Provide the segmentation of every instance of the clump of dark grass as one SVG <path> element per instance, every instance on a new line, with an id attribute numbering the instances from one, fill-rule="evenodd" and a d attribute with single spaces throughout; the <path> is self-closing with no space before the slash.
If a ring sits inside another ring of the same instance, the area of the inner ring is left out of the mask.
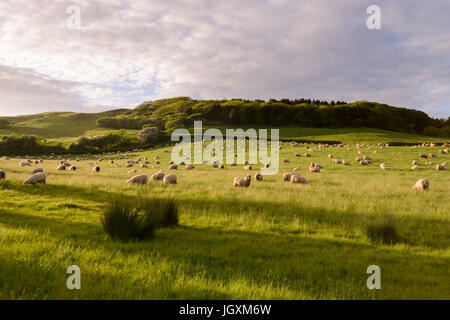
<path id="1" fill-rule="evenodd" d="M 11 182 L 8 180 L 0 180 L 0 189 L 2 190 L 6 190 L 11 188 Z"/>
<path id="2" fill-rule="evenodd" d="M 374 243 L 389 244 L 393 244 L 400 243 L 401 239 L 397 232 L 397 229 L 394 220 L 388 220 L 386 221 L 368 223 L 365 228 L 365 232 L 367 237 Z"/>
<path id="3" fill-rule="evenodd" d="M 113 239 L 117 239 L 123 242 L 134 241 L 141 241 L 152 237 L 157 229 L 167 227 L 172 227 L 178 225 L 178 210 L 175 201 L 170 199 L 155 199 L 128 197 L 119 196 L 111 199 L 108 203 L 105 211 L 101 217 L 101 222 L 106 233 L 110 235 Z"/>

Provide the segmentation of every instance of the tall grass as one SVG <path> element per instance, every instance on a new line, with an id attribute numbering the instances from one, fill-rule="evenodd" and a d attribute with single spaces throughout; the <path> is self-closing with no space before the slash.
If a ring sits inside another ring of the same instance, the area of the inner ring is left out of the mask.
<path id="1" fill-rule="evenodd" d="M 155 231 L 159 228 L 176 226 L 178 223 L 178 210 L 174 200 L 139 198 L 120 196 L 112 198 L 107 204 L 106 209 L 101 218 L 101 222 L 106 233 L 110 235 L 112 239 L 117 239 L 123 242 L 134 241 L 141 241 L 152 237 Z"/>

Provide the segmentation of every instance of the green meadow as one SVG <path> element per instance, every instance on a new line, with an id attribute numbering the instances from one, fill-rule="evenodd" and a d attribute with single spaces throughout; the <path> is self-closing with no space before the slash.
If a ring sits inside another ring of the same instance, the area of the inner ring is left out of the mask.
<path id="1" fill-rule="evenodd" d="M 124 184 L 130 176 L 123 160 L 118 160 L 116 155 L 105 155 L 99 173 L 93 173 L 88 159 L 75 162 L 76 155 L 64 155 L 80 168 L 74 172 L 55 171 L 59 163 L 56 158 L 25 168 L 19 166 L 20 159 L 0 160 L 0 170 L 6 171 L 6 180 L 0 183 L 0 299 L 450 299 L 450 205 L 448 198 L 450 187 L 449 170 L 439 171 L 419 157 L 419 153 L 434 153 L 439 156 L 430 160 L 436 163 L 449 162 L 450 154 L 438 154 L 439 147 L 422 147 L 415 149 L 405 146 L 361 148 L 361 155 L 355 147 L 317 149 L 315 144 L 307 144 L 313 151 L 309 159 L 303 155 L 309 152 L 304 144 L 293 147 L 284 142 L 280 155 L 280 168 L 278 174 L 264 177 L 263 181 L 252 181 L 248 188 L 234 188 L 233 177 L 257 173 L 260 165 L 254 166 L 251 172 L 243 169 L 243 165 L 218 170 L 205 163 L 188 172 L 182 165 L 176 170 L 168 170 L 171 146 L 136 153 L 131 159 L 147 157 L 151 164 L 149 169 L 136 168 L 138 172 L 150 175 L 160 169 L 178 175 L 177 185 L 163 185 L 161 181 L 151 181 L 145 186 L 133 186 Z M 140 242 L 121 243 L 106 236 L 99 220 L 109 200 L 120 195 L 138 199 L 143 196 L 175 199 L 179 210 L 179 223 L 178 227 L 158 230 L 153 238 Z M 287 128 L 281 130 L 283 136 L 301 139 L 383 142 L 384 131 L 376 130 L 373 134 L 341 130 L 341 137 L 323 128 L 322 134 L 301 129 Z M 75 264 L 81 268 L 81 290 L 68 290 L 66 268 Z M 381 290 L 368 290 L 366 268 L 377 264 L 381 270 Z M 48 175 L 46 185 L 22 186 L 34 167 L 42 167 Z M 382 225 L 395 233 L 389 241 L 375 241 L 367 231 Z M 310 181 L 310 185 L 297 185 L 282 181 L 284 172 L 299 173 Z M 430 191 L 411 190 L 419 178 L 427 178 L 430 182 Z M 354 157 L 369 155 L 374 160 L 370 166 L 359 166 Z M 325 166 L 320 173 L 310 173 L 307 168 L 312 160 Z M 351 166 L 336 165 L 329 160 L 328 154 L 352 162 Z M 411 142 L 426 141 L 424 137 L 417 137 L 419 141 L 395 134 L 387 140 L 394 141 L 404 138 Z M 411 170 L 412 160 L 419 160 L 419 170 Z M 161 165 L 153 166 L 155 156 L 160 156 Z M 119 164 L 121 169 L 109 163 L 109 157 Z M 386 163 L 387 170 L 380 170 L 379 163 Z M 281 163 L 282 158 L 288 158 L 291 163 Z"/>

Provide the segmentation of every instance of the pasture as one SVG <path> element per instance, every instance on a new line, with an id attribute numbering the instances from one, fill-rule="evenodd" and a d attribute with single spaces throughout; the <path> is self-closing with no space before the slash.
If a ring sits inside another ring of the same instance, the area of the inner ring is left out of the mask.
<path id="1" fill-rule="evenodd" d="M 19 166 L 20 159 L 0 160 L 0 170 L 6 171 L 6 180 L 0 183 L 0 299 L 450 299 L 450 293 L 450 176 L 448 170 L 438 171 L 419 157 L 419 153 L 435 153 L 439 157 L 428 160 L 436 163 L 449 162 L 450 154 L 438 154 L 439 147 L 412 147 L 361 148 L 358 155 L 356 147 L 315 149 L 316 145 L 308 144 L 313 150 L 309 159 L 303 155 L 308 152 L 304 144 L 293 147 L 284 142 L 280 155 L 279 174 L 264 177 L 263 181 L 252 180 L 249 188 L 234 188 L 233 177 L 255 174 L 261 166 L 254 166 L 252 171 L 243 170 L 243 164 L 218 170 L 205 163 L 188 172 L 182 165 L 178 170 L 169 170 L 170 153 L 162 152 L 170 147 L 139 152 L 132 158 L 147 157 L 150 162 L 150 170 L 134 166 L 139 173 L 151 174 L 161 169 L 166 173 L 175 173 L 179 179 L 177 185 L 164 185 L 159 181 L 151 181 L 145 186 L 124 185 L 129 176 L 124 159 L 118 160 L 116 155 L 104 155 L 100 173 L 93 173 L 87 159 L 75 162 L 76 155 L 69 161 L 80 168 L 76 171 L 55 171 L 59 162 L 55 159 L 23 168 Z M 134 197 L 138 195 L 176 199 L 179 208 L 180 220 L 178 228 L 159 230 L 153 238 L 142 242 L 124 243 L 111 240 L 104 232 L 99 221 L 108 199 L 119 194 Z M 396 237 L 392 243 L 380 243 L 369 239 L 367 229 L 375 225 L 387 225 L 395 229 Z M 66 268 L 71 265 L 79 265 L 82 277 L 81 290 L 68 290 L 66 286 Z M 377 264 L 381 270 L 381 290 L 368 290 L 366 268 Z M 42 167 L 48 175 L 46 185 L 22 186 L 34 167 Z M 284 172 L 299 173 L 310 181 L 310 185 L 299 185 L 281 181 Z M 430 182 L 430 191 L 411 190 L 419 178 L 427 178 Z M 367 155 L 374 160 L 370 166 L 359 166 L 354 157 Z M 320 173 L 310 173 L 307 168 L 312 160 L 324 166 Z M 351 162 L 351 166 L 338 165 L 331 162 L 327 154 Z M 412 160 L 419 160 L 419 170 L 411 170 Z M 162 164 L 152 169 L 157 154 Z M 121 169 L 109 163 L 109 157 L 119 164 Z M 380 170 L 379 163 L 386 163 L 387 170 Z M 287 157 L 290 163 L 280 161 Z"/>

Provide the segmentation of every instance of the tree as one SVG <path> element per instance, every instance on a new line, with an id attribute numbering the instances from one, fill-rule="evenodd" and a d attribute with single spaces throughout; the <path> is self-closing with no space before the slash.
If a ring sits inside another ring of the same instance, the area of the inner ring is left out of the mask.
<path id="1" fill-rule="evenodd" d="M 155 127 L 146 127 L 138 132 L 137 137 L 140 142 L 144 144 L 155 142 L 158 140 L 159 133 L 159 129 Z"/>
<path id="2" fill-rule="evenodd" d="M 433 136 L 435 137 L 440 136 L 440 130 L 438 128 L 431 126 L 429 126 L 424 129 L 423 134 L 429 136 Z"/>

